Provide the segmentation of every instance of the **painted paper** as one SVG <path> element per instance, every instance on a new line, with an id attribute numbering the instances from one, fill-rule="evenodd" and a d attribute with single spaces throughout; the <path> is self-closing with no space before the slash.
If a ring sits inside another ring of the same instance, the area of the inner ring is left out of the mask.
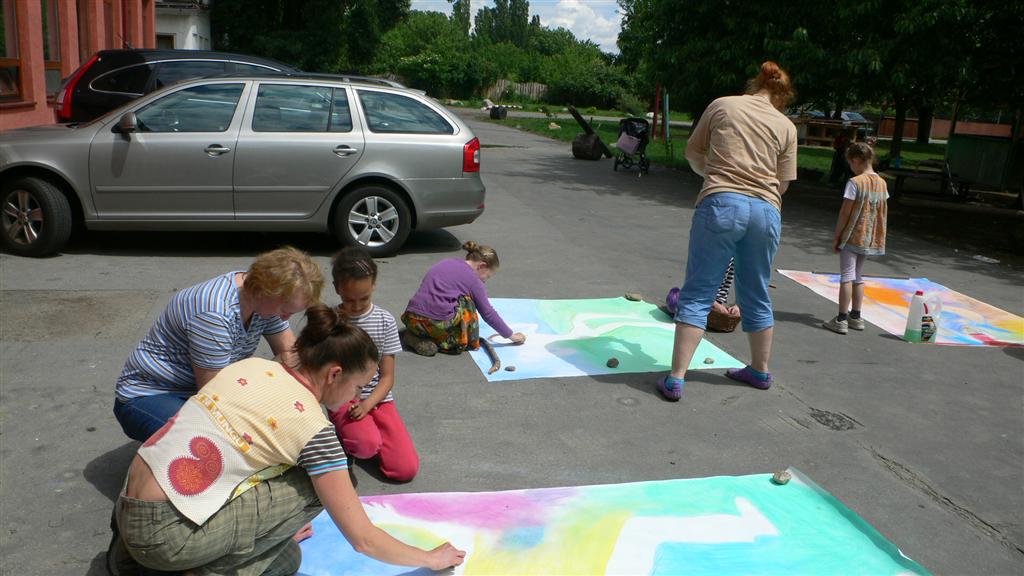
<path id="1" fill-rule="evenodd" d="M 495 492 L 387 495 L 361 499 L 372 522 L 407 544 L 429 549 L 448 541 L 467 552 L 465 563 L 455 570 L 455 574 L 526 575 L 536 574 L 727 575 L 736 574 L 867 575 L 928 574 L 927 570 L 903 554 L 864 520 L 792 468 L 793 479 L 783 487 L 772 483 L 768 474 Z M 432 572 L 386 565 L 356 553 L 324 512 L 313 521 L 314 536 L 302 543 L 303 557 L 300 576 L 428 574 Z"/>
<path id="2" fill-rule="evenodd" d="M 675 326 L 667 315 L 652 304 L 627 300 L 622 298 L 564 300 L 507 299 L 491 299 L 492 305 L 513 330 L 527 335 L 527 342 L 519 347 L 506 343 L 499 337 L 494 342 L 494 347 L 500 357 L 503 369 L 488 376 L 492 361 L 483 349 L 471 352 L 473 359 L 489 381 L 519 380 L 528 378 L 557 377 L 669 371 L 670 367 Z M 708 341 L 703 339 L 694 355 L 690 369 L 710 369 L 743 368 L 743 364 Z M 481 321 L 480 338 L 487 338 L 497 333 L 489 326 Z M 607 361 L 614 357 L 620 361 L 616 368 L 607 367 Z M 509 365 L 517 367 L 514 372 L 503 370 Z M 711 358 L 713 363 L 705 363 L 706 358 Z"/>
<path id="3" fill-rule="evenodd" d="M 862 311 L 862 318 L 891 334 L 903 338 L 911 299 L 917 289 L 927 294 L 936 294 L 942 299 L 942 309 L 938 324 L 937 344 L 980 346 L 1024 346 L 1024 318 L 992 306 L 924 278 L 901 279 L 865 277 L 865 294 Z M 788 270 L 777 271 L 833 302 L 838 302 L 839 276 L 835 274 L 819 274 L 808 272 Z"/>

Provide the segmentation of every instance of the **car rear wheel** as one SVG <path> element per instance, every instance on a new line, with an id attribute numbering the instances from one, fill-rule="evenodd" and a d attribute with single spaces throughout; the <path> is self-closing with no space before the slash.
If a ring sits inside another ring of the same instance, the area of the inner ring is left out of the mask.
<path id="1" fill-rule="evenodd" d="M 342 200 L 335 215 L 335 232 L 342 244 L 364 247 L 373 257 L 383 257 L 393 255 L 405 242 L 411 230 L 411 214 L 407 202 L 398 194 L 388 187 L 369 185 L 357 188 L 349 192 Z"/>
<path id="2" fill-rule="evenodd" d="M 10 252 L 18 255 L 35 257 L 48 255 L 61 249 L 66 243 L 72 231 L 72 213 L 67 199 L 58 188 L 46 180 L 34 177 L 23 177 L 0 187 L 0 222 L 3 246 Z"/>

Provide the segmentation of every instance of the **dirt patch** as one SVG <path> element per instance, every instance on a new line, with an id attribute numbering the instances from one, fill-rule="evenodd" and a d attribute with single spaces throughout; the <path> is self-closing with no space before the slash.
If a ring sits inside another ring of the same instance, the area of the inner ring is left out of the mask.
<path id="1" fill-rule="evenodd" d="M 840 412 L 831 412 L 810 407 L 809 415 L 820 424 L 834 431 L 847 431 L 864 426 L 852 417 Z"/>

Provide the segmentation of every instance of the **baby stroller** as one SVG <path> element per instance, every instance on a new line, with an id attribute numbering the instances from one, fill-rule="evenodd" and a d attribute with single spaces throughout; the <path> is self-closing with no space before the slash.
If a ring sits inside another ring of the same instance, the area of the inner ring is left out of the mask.
<path id="1" fill-rule="evenodd" d="M 649 169 L 649 161 L 645 153 L 646 147 L 649 141 L 650 125 L 646 118 L 632 117 L 619 120 L 619 136 L 616 146 L 621 153 L 614 158 L 613 170 L 617 171 L 620 165 L 626 168 L 632 167 L 634 163 L 638 165 L 641 173 L 647 173 Z"/>

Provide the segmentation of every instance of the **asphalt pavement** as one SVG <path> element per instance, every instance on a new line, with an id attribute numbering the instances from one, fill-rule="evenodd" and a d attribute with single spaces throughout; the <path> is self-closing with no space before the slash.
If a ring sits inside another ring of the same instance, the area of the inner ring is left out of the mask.
<path id="1" fill-rule="evenodd" d="M 777 324 L 772 365 L 776 383 L 768 392 L 734 384 L 716 370 L 692 374 L 681 403 L 666 403 L 654 392 L 654 374 L 530 380 L 488 385 L 469 357 L 399 357 L 395 398 L 422 457 L 419 477 L 405 486 L 382 481 L 370 466 L 356 469 L 360 494 L 493 490 L 764 473 L 795 466 L 831 492 L 913 558 L 937 574 L 1020 574 L 1024 568 L 1024 349 L 907 345 L 870 324 L 864 332 L 841 337 L 818 327 L 835 312 L 833 304 L 778 274 L 773 291 Z M 336 246 L 330 237 L 315 234 L 161 233 L 85 233 L 60 256 L 33 260 L 0 254 L 0 552 L 3 575 L 32 576 L 102 574 L 111 508 L 136 445 L 124 437 L 111 413 L 115 381 L 130 350 L 177 290 L 248 264 L 256 253 L 287 243 L 312 252 L 325 269 Z M 476 223 L 443 231 L 415 233 L 399 256 L 381 260 L 376 302 L 399 315 L 428 267 L 441 258 L 461 256 L 460 243 L 470 239 L 496 247 L 503 269 L 488 284 L 492 297 L 603 298 L 635 290 L 655 302 L 681 281 L 698 179 L 686 173 L 653 167 L 648 176 L 612 171 L 611 161 L 575 161 L 567 145 L 491 123 L 473 122 L 483 146 L 483 171 L 488 190 L 486 211 Z M 893 228 L 885 257 L 868 261 L 869 273 L 923 276 L 1017 314 L 1024 314 L 1022 270 L 1006 264 L 987 264 Z M 828 247 L 839 197 L 797 189 L 787 196 L 777 269 L 835 270 L 839 263 Z M 744 335 L 736 333 L 708 337 L 740 360 L 749 359 Z"/>

